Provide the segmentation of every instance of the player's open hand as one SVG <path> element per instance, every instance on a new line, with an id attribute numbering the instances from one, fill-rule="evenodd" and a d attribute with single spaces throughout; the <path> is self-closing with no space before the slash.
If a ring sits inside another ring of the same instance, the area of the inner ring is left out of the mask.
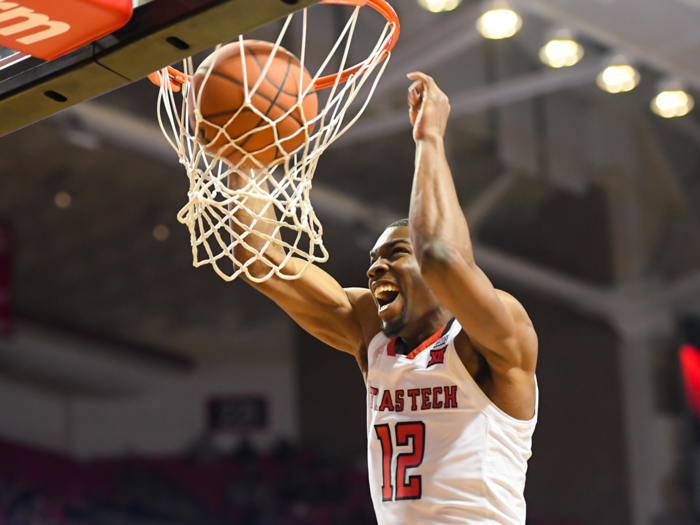
<path id="1" fill-rule="evenodd" d="M 414 129 L 413 135 L 416 142 L 431 136 L 442 138 L 445 132 L 450 111 L 449 99 L 438 87 L 433 79 L 429 76 L 419 72 L 415 72 L 407 75 L 413 82 L 408 91 L 408 100 L 410 119 Z"/>

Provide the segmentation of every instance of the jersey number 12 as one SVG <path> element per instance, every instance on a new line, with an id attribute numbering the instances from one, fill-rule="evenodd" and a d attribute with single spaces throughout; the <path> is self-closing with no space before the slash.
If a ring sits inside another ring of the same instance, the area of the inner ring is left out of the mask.
<path id="1" fill-rule="evenodd" d="M 391 480 L 393 451 L 391 430 L 388 424 L 375 425 L 375 431 L 381 445 L 382 451 L 382 495 L 383 501 L 393 501 L 420 499 L 422 492 L 422 483 L 421 476 L 417 475 L 409 476 L 406 480 L 406 470 L 418 467 L 422 463 L 425 449 L 425 424 L 421 421 L 399 423 L 395 424 L 396 446 L 401 447 L 408 446 L 411 439 L 413 451 L 398 454 L 396 458 L 395 480 Z M 394 487 L 396 487 L 394 499 Z"/>

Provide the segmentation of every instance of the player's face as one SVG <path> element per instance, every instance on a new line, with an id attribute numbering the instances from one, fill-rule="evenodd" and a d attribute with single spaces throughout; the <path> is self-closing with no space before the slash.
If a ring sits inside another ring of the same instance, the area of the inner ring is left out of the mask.
<path id="1" fill-rule="evenodd" d="M 439 302 L 422 277 L 409 237 L 409 227 L 400 226 L 387 229 L 378 240 L 370 254 L 371 262 L 367 275 L 369 279 L 369 287 L 376 303 L 384 334 L 391 338 L 401 335 L 405 328 L 421 322 L 422 318 L 440 308 Z"/>

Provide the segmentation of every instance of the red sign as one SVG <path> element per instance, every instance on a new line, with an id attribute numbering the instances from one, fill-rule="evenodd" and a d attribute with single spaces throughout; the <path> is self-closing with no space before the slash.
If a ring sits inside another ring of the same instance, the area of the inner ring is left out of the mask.
<path id="1" fill-rule="evenodd" d="M 123 27 L 130 19 L 133 13 L 133 0 L 0 0 L 0 45 L 45 60 L 53 60 L 107 35 Z"/>
<path id="2" fill-rule="evenodd" d="M 693 345 L 687 344 L 680 348 L 679 355 L 681 369 L 687 402 L 695 415 L 700 419 L 700 353 Z"/>
<path id="3" fill-rule="evenodd" d="M 10 227 L 6 223 L 0 222 L 0 338 L 6 338 L 11 336 L 13 329 L 11 305 L 11 287 L 12 275 L 11 271 L 12 247 L 12 236 Z"/>

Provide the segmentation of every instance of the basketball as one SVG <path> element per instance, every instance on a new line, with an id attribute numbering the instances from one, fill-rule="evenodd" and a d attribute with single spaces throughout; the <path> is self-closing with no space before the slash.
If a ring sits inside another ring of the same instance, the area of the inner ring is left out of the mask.
<path id="1" fill-rule="evenodd" d="M 281 47 L 277 49 L 264 78 L 253 92 L 274 49 L 274 45 L 263 41 L 245 40 L 242 54 L 240 42 L 228 44 L 210 56 L 200 65 L 192 79 L 192 88 L 189 94 L 198 103 L 190 104 L 190 123 L 194 131 L 196 122 L 193 108 L 198 107 L 204 120 L 199 125 L 197 137 L 207 153 L 220 157 L 233 166 L 270 167 L 284 162 L 285 156 L 296 152 L 307 140 L 306 125 L 318 115 L 318 97 L 312 90 L 300 102 L 300 96 L 312 83 L 312 77 L 295 56 Z M 246 105 L 246 81 L 251 102 Z M 313 125 L 308 128 L 308 133 L 313 132 Z"/>

